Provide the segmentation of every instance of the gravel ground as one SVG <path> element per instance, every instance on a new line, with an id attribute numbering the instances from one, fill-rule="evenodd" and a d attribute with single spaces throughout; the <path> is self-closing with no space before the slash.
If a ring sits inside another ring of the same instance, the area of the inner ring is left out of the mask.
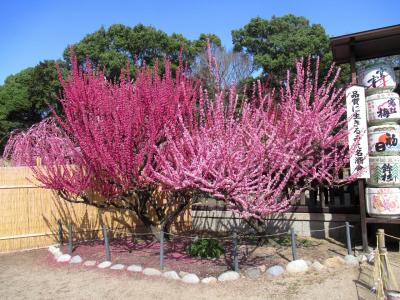
<path id="1" fill-rule="evenodd" d="M 140 274 L 132 274 L 126 271 L 101 270 L 94 268 L 86 268 L 82 266 L 73 266 L 66 264 L 57 264 L 51 259 L 46 249 L 0 255 L 0 299 L 7 299 L 128 299 L 226 299 L 334 299 L 375 299 L 368 290 L 371 277 L 371 267 L 367 265 L 359 269 L 342 266 L 336 269 L 325 270 L 319 273 L 311 272 L 300 275 L 285 275 L 279 278 L 271 280 L 264 276 L 258 280 L 243 279 L 233 282 L 218 283 L 211 285 L 189 285 L 161 278 L 150 278 Z"/>

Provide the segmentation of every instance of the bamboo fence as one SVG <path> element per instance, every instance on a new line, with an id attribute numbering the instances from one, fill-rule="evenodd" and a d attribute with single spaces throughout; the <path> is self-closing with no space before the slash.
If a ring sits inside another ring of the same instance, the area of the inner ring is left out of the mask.
<path id="1" fill-rule="evenodd" d="M 127 233 L 144 232 L 144 228 L 140 221 L 132 213 L 115 210 L 102 210 L 82 204 L 72 204 L 60 199 L 53 191 L 42 188 L 34 178 L 31 170 L 27 167 L 0 167 L 0 252 L 4 252 L 43 247 L 57 243 L 58 219 L 62 221 L 65 238 L 67 235 L 66 224 L 71 223 L 78 232 L 74 238 L 78 240 L 88 240 L 102 237 L 100 229 L 102 224 L 106 224 L 109 229 L 114 230 L 121 236 Z M 176 230 L 187 229 L 191 222 L 190 210 L 186 210 L 178 219 L 175 225 Z M 167 201 L 164 196 L 160 201 Z"/>

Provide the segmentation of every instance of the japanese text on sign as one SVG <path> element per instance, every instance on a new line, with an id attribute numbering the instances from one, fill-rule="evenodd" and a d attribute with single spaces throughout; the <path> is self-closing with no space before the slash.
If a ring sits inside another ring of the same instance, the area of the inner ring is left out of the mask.
<path id="1" fill-rule="evenodd" d="M 350 160 L 350 165 L 351 175 L 355 172 L 363 170 L 358 177 L 361 178 L 370 178 L 368 149 L 367 128 L 366 114 L 365 95 L 364 87 L 358 86 L 352 86 L 346 90 L 346 97 L 347 113 L 348 117 L 351 117 L 348 123 L 349 135 L 349 146 L 351 150 L 354 145 L 355 149 L 352 154 Z"/>

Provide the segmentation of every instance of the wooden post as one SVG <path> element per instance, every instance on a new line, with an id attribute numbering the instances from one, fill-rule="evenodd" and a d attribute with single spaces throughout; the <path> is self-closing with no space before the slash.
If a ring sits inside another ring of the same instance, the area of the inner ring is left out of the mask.
<path id="1" fill-rule="evenodd" d="M 361 230 L 362 240 L 363 250 L 364 252 L 368 252 L 368 237 L 367 232 L 366 213 L 365 192 L 364 179 L 359 179 L 358 182 L 359 192 L 359 196 L 360 216 L 360 220 Z"/>
<path id="2" fill-rule="evenodd" d="M 356 85 L 357 83 L 357 78 L 355 61 L 354 46 L 354 42 L 355 44 L 354 38 L 351 38 L 350 45 L 350 49 L 351 53 L 350 58 L 351 76 L 351 83 L 352 85 Z"/>
<path id="3" fill-rule="evenodd" d="M 385 238 L 384 229 L 378 229 L 377 231 L 378 245 L 378 249 L 381 254 L 381 251 L 386 251 Z"/>
<path id="4" fill-rule="evenodd" d="M 358 181 L 359 195 L 360 217 L 362 239 L 363 251 L 368 253 L 368 241 L 366 217 L 365 191 L 365 184 L 364 179 L 359 179 Z M 354 52 L 354 42 L 355 44 L 354 38 L 351 38 L 350 45 L 350 49 L 351 53 L 350 57 L 351 77 L 351 85 L 357 85 L 356 62 L 356 58 Z"/>
<path id="5" fill-rule="evenodd" d="M 385 236 L 384 229 L 378 229 L 377 232 L 377 237 L 378 251 L 380 266 L 379 264 L 380 271 L 381 277 L 380 275 L 380 280 L 382 280 L 383 293 L 387 292 L 388 289 L 390 285 L 390 283 L 389 283 L 391 279 L 390 272 L 387 259 L 387 252 L 385 242 Z"/>

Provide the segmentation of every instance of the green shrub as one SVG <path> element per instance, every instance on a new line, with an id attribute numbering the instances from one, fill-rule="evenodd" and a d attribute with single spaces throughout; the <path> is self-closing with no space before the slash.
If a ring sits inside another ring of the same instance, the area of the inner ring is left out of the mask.
<path id="1" fill-rule="evenodd" d="M 204 258 L 217 258 L 224 254 L 224 249 L 223 247 L 217 240 L 213 239 L 201 239 L 192 243 L 189 247 L 189 252 L 191 256 L 199 257 Z"/>

